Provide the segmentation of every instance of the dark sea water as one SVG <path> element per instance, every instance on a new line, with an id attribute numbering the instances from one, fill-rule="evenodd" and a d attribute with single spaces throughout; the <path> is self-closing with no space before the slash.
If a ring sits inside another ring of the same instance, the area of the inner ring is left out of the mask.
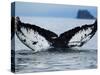
<path id="1" fill-rule="evenodd" d="M 15 56 L 15 65 L 16 73 L 22 73 L 37 72 L 53 71 L 71 70 L 87 69 L 93 69 L 97 68 L 97 50 L 90 50 L 92 49 L 88 50 L 84 49 L 80 50 L 74 49 L 75 50 L 71 49 L 50 49 L 49 51 L 39 52 L 35 53 L 31 50 L 20 50 L 16 51 Z"/>

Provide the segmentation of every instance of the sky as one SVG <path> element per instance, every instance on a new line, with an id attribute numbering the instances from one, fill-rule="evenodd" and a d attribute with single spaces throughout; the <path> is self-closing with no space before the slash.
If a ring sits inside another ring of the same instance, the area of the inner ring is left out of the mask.
<path id="1" fill-rule="evenodd" d="M 69 5 L 57 4 L 53 4 L 39 3 L 24 2 L 15 2 L 15 16 L 33 16 L 37 17 L 35 16 L 42 17 L 62 17 L 71 18 L 75 18 L 77 15 L 78 10 L 88 10 L 92 15 L 96 17 L 97 15 L 97 7 L 91 6 L 83 6 Z M 14 12 L 12 9 L 13 14 L 12 14 L 13 16 Z"/>

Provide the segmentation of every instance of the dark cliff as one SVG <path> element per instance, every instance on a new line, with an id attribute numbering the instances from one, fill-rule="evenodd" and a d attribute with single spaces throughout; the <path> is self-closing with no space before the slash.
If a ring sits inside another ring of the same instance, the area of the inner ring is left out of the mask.
<path id="1" fill-rule="evenodd" d="M 95 17 L 87 10 L 79 10 L 77 14 L 77 18 L 82 19 L 95 19 Z"/>

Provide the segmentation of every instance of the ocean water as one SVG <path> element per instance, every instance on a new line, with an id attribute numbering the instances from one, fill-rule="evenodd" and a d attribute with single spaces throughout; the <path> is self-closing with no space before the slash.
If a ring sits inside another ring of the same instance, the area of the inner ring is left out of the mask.
<path id="1" fill-rule="evenodd" d="M 15 67 L 17 73 L 21 73 L 36 72 L 53 71 L 70 70 L 88 69 L 93 69 L 97 68 L 97 33 L 96 33 L 91 40 L 90 40 L 83 46 L 79 48 L 67 49 L 68 48 L 63 49 L 59 48 L 54 48 L 44 51 L 36 52 L 36 53 L 27 47 L 20 41 L 16 35 L 15 36 Z M 62 18 L 56 18 L 48 17 L 50 18 L 44 17 L 23 17 L 21 16 L 20 18 L 22 22 L 33 24 L 34 24 L 41 27 L 49 30 L 54 32 L 59 35 L 64 32 L 78 26 L 81 26 L 85 24 L 90 24 L 94 23 L 95 20 L 76 19 Z M 12 49 L 13 51 L 13 48 Z"/>
<path id="2" fill-rule="evenodd" d="M 16 64 L 15 62 L 16 73 L 22 73 L 37 72 L 55 71 L 69 70 L 73 70 L 88 69 L 93 69 L 97 68 L 97 50 L 87 50 L 71 49 L 51 49 L 51 51 L 39 52 L 35 53 L 31 50 L 20 50 L 16 51 L 15 56 L 15 60 Z M 63 50 L 65 51 L 62 51 Z"/>

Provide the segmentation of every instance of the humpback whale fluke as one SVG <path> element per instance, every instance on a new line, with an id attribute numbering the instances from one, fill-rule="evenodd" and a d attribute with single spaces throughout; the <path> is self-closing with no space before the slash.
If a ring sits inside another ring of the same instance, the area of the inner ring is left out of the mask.
<path id="1" fill-rule="evenodd" d="M 15 33 L 15 17 L 11 17 L 11 39 L 12 39 Z"/>
<path id="2" fill-rule="evenodd" d="M 15 20 L 16 24 L 15 22 L 16 26 L 15 25 L 16 29 L 16 34 L 22 43 L 24 44 L 31 49 L 35 51 L 38 51 L 45 50 L 52 47 L 57 48 L 66 48 L 79 47 L 83 46 L 86 42 L 90 40 L 96 32 L 97 30 L 97 19 L 93 24 L 83 25 L 80 27 L 79 26 L 64 32 L 65 33 L 60 34 L 60 36 L 59 36 L 55 33 L 49 30 L 42 28 L 38 26 L 27 23 L 25 23 L 21 22 L 20 18 L 18 17 L 17 16 Z"/>

